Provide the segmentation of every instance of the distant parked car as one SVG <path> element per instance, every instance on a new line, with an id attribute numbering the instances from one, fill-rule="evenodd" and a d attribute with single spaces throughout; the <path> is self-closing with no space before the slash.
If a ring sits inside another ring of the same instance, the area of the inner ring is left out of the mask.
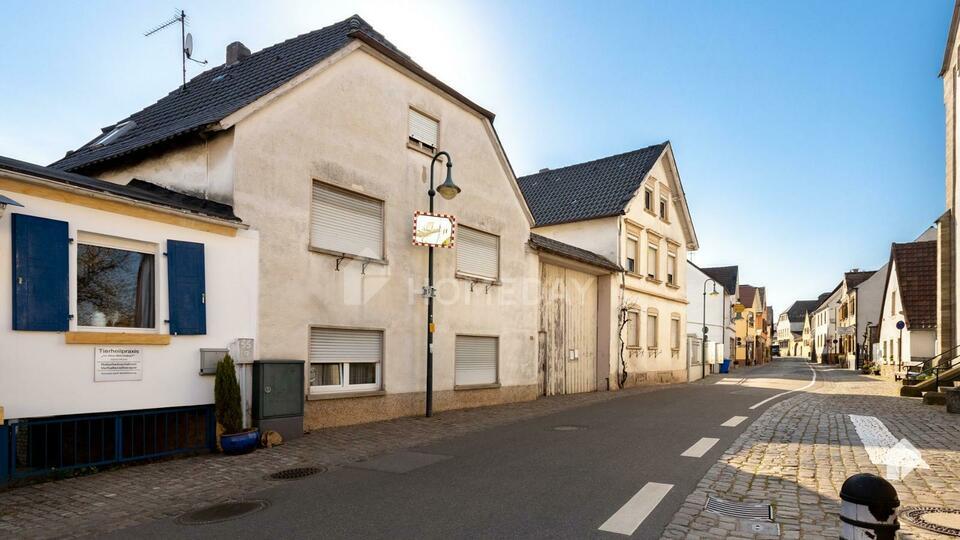
<path id="1" fill-rule="evenodd" d="M 771 345 L 771 355 L 774 357 L 779 357 L 780 355 L 780 349 L 779 344 L 775 344 Z"/>

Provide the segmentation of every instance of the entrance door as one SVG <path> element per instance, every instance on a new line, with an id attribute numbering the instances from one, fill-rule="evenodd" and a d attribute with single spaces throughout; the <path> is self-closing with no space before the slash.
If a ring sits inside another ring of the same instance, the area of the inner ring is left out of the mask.
<path id="1" fill-rule="evenodd" d="M 554 395 L 595 391 L 597 387 L 596 377 L 597 347 L 597 278 L 593 275 L 545 263 L 541 263 L 540 325 L 540 395 Z"/>

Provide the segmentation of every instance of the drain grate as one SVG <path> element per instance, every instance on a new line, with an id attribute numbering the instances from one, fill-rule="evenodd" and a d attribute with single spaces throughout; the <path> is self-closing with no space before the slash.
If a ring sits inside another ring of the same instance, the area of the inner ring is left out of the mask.
<path id="1" fill-rule="evenodd" d="M 951 508 L 929 507 L 907 507 L 900 512 L 899 517 L 912 524 L 924 529 L 932 531 L 949 536 L 960 537 L 960 510 Z"/>
<path id="2" fill-rule="evenodd" d="M 709 495 L 705 507 L 706 510 L 711 512 L 730 517 L 753 520 L 760 520 L 773 521 L 772 507 L 768 504 L 753 504 L 728 501 L 710 496 Z"/>
<path id="3" fill-rule="evenodd" d="M 216 504 L 197 510 L 189 512 L 178 517 L 176 521 L 183 525 L 201 525 L 221 522 L 239 518 L 261 510 L 268 506 L 267 501 L 261 500 L 249 500 L 245 501 L 227 502 Z"/>
<path id="4" fill-rule="evenodd" d="M 555 426 L 550 429 L 557 431 L 573 431 L 587 429 L 583 426 L 571 425 L 558 425 L 560 426 Z"/>
<path id="5" fill-rule="evenodd" d="M 270 474 L 268 478 L 276 480 L 294 480 L 307 477 L 327 471 L 325 467 L 299 467 L 295 468 L 286 469 Z"/>

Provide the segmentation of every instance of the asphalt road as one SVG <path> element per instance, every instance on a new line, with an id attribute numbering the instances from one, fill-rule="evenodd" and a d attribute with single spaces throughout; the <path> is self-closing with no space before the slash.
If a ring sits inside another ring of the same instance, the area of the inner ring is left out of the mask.
<path id="1" fill-rule="evenodd" d="M 623 537 L 642 519 L 632 538 L 658 538 L 680 505 L 723 451 L 768 407 L 786 396 L 763 401 L 787 391 L 809 389 L 813 373 L 803 360 L 778 360 L 741 376 L 670 388 L 608 401 L 416 447 L 403 452 L 357 465 L 393 469 L 434 461 L 404 473 L 345 467 L 252 494 L 251 498 L 269 501 L 268 508 L 238 519 L 205 525 L 183 525 L 172 519 L 118 531 L 114 538 L 516 538 L 521 537 L 550 538 Z M 748 417 L 733 428 L 720 425 L 735 416 Z M 712 446 L 701 438 L 718 439 Z"/>

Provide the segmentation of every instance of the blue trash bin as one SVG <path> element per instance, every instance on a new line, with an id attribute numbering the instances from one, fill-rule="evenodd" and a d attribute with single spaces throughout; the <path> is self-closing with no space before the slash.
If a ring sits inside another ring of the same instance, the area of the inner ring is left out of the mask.
<path id="1" fill-rule="evenodd" d="M 728 374 L 731 361 L 730 359 L 724 359 L 721 365 L 720 369 L 720 373 L 723 374 Z"/>

